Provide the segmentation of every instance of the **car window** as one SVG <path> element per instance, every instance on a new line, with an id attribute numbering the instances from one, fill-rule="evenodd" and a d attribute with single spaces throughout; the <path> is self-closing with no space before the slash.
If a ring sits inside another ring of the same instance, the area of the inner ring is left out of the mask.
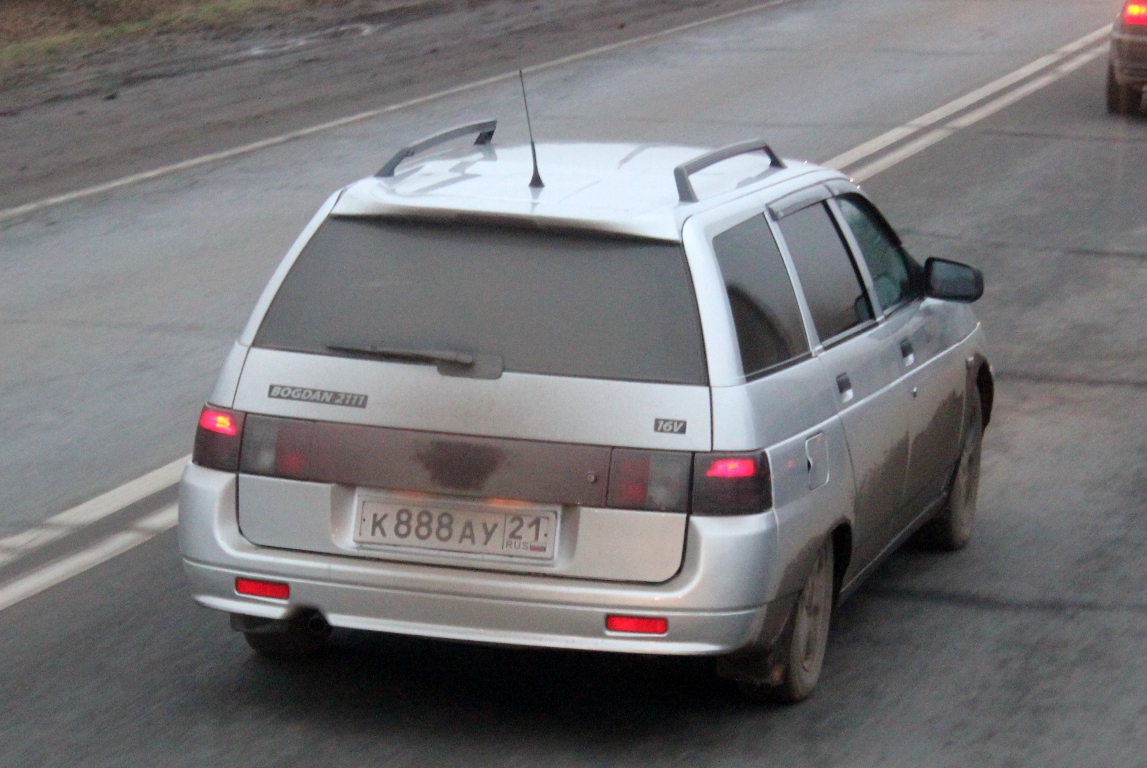
<path id="1" fill-rule="evenodd" d="M 877 300 L 885 310 L 893 308 L 902 303 L 917 298 L 921 295 L 920 282 L 917 275 L 919 268 L 895 241 L 882 217 L 867 200 L 855 195 L 846 195 L 837 199 L 841 211 L 858 244 L 872 278 Z"/>
<path id="2" fill-rule="evenodd" d="M 808 341 L 794 289 L 777 244 L 763 216 L 758 215 L 716 236 L 713 241 L 713 246 L 727 290 L 738 340 L 744 372 L 747 377 L 759 376 L 809 352 Z"/>
<path id="3" fill-rule="evenodd" d="M 255 338 L 256 346 L 329 355 L 331 346 L 429 350 L 501 357 L 504 371 L 685 384 L 708 383 L 699 316 L 684 251 L 679 243 L 585 233 L 574 234 L 481 224 L 445 224 L 381 218 L 335 218 L 327 220 L 300 254 L 273 301 Z"/>
<path id="4" fill-rule="evenodd" d="M 825 204 L 818 203 L 781 218 L 779 225 L 798 274 L 818 335 L 823 342 L 873 318 L 873 311 L 857 270 Z"/>

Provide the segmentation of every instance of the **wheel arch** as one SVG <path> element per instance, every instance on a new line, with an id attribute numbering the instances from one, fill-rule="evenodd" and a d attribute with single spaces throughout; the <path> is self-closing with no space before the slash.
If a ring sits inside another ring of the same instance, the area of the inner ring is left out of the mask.
<path id="1" fill-rule="evenodd" d="M 850 564 L 853 548 L 853 538 L 851 524 L 847 521 L 841 521 L 833 529 L 831 533 L 833 548 L 834 582 L 834 591 L 833 604 L 838 602 L 845 575 Z"/>
<path id="2" fill-rule="evenodd" d="M 982 426 L 986 428 L 990 421 L 992 413 L 994 400 L 994 379 L 990 365 L 981 351 L 973 351 L 966 359 L 966 392 L 970 392 L 974 386 L 980 396 L 982 415 Z"/>
<path id="3" fill-rule="evenodd" d="M 982 412 L 982 427 L 987 427 L 990 422 L 994 398 L 994 381 L 989 364 L 980 356 L 976 356 L 980 358 L 974 366 L 975 374 L 974 384 L 979 392 L 981 400 Z"/>

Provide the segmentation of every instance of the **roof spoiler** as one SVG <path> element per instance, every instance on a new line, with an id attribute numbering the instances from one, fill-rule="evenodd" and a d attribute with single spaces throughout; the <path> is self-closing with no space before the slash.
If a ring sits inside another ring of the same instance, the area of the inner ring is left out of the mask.
<path id="1" fill-rule="evenodd" d="M 694 203 L 700 201 L 689 179 L 691 175 L 715 164 L 734 157 L 756 151 L 763 151 L 768 155 L 772 169 L 784 169 L 786 165 L 763 139 L 752 139 L 713 150 L 678 166 L 673 170 L 681 203 Z"/>
<path id="2" fill-rule="evenodd" d="M 451 128 L 424 138 L 399 150 L 374 176 L 381 178 L 393 177 L 399 164 L 406 159 L 426 150 L 457 138 L 476 133 L 478 134 L 475 145 L 486 145 L 491 143 L 497 126 L 497 120 L 490 119 Z"/>

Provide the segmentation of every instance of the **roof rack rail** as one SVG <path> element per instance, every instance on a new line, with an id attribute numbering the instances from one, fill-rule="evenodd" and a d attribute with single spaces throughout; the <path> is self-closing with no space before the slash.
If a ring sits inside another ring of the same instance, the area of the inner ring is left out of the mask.
<path id="1" fill-rule="evenodd" d="M 699 201 L 689 177 L 698 171 L 733 157 L 757 151 L 763 151 L 769 156 L 771 168 L 782 169 L 786 167 L 781 159 L 763 139 L 752 139 L 719 148 L 677 166 L 673 171 L 681 203 L 693 203 Z"/>
<path id="2" fill-rule="evenodd" d="M 475 145 L 483 145 L 491 143 L 497 126 L 497 120 L 491 119 L 454 127 L 429 136 L 399 150 L 374 176 L 381 178 L 393 177 L 399 164 L 406 159 L 416 154 L 451 140 L 474 133 L 478 134 Z"/>

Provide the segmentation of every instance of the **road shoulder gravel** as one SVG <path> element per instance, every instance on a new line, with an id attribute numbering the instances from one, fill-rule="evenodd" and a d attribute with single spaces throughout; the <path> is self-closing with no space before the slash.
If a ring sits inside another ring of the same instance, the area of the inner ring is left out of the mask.
<path id="1" fill-rule="evenodd" d="M 187 34 L 123 44 L 21 86 L 0 90 L 0 209 L 226 148 L 584 50 L 760 4 L 744 0 L 485 0 L 478 2 L 429 2 L 401 15 L 316 16 L 308 20 L 292 19 L 260 34 L 220 35 Z"/>

